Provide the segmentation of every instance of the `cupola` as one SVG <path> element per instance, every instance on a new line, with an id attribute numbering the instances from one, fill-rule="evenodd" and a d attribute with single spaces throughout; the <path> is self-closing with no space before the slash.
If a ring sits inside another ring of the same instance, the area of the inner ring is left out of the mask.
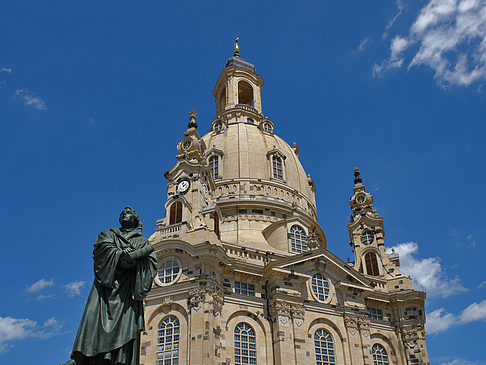
<path id="1" fill-rule="evenodd" d="M 216 113 L 218 116 L 234 109 L 244 110 L 258 115 L 262 113 L 261 96 L 261 88 L 263 85 L 263 80 L 261 76 L 256 74 L 255 67 L 253 64 L 241 58 L 239 50 L 238 38 L 236 38 L 234 51 L 234 55 L 228 59 L 213 91 L 216 103 Z"/>

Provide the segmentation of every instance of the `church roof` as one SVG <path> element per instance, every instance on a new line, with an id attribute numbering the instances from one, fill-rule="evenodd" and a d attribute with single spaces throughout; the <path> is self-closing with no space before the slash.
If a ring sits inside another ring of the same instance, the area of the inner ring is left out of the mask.
<path id="1" fill-rule="evenodd" d="M 226 63 L 225 67 L 231 66 L 235 65 L 234 66 L 247 69 L 254 73 L 256 72 L 255 70 L 255 66 L 251 63 L 247 61 L 240 57 L 239 53 L 235 53 L 235 55 L 229 58 Z"/>

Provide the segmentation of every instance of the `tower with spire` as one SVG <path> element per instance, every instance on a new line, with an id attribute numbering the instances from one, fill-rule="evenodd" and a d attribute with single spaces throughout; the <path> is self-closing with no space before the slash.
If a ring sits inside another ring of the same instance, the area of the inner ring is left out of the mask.
<path id="1" fill-rule="evenodd" d="M 150 238 L 158 259 L 158 273 L 151 291 L 145 301 L 145 330 L 141 340 L 140 363 L 158 365 L 190 364 L 219 365 L 374 364 L 428 364 L 424 328 L 424 305 L 425 293 L 413 290 L 412 279 L 400 272 L 398 255 L 385 249 L 383 220 L 373 208 L 373 196 L 366 191 L 358 169 L 354 170 L 354 193 L 350 200 L 352 214 L 348 229 L 355 258 L 354 263 L 345 262 L 330 252 L 324 229 L 318 221 L 315 193 L 317 185 L 298 160 L 301 152 L 296 143 L 290 145 L 276 134 L 279 125 L 263 114 L 261 95 L 264 80 L 256 72 L 255 66 L 242 58 L 237 37 L 233 55 L 226 62 L 213 90 L 216 112 L 207 134 L 199 135 L 196 110 L 190 112 L 187 130 L 181 134 L 174 166 L 164 174 L 167 181 L 167 193 L 163 217 L 157 221 L 155 231 Z"/>

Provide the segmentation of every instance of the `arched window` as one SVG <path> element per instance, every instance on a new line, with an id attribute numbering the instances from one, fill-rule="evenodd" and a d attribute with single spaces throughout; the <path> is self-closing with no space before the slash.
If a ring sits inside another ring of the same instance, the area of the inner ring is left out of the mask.
<path id="1" fill-rule="evenodd" d="M 369 252 L 365 254 L 365 259 L 366 271 L 368 275 L 376 276 L 380 275 L 379 270 L 377 258 L 376 254 L 373 252 Z"/>
<path id="2" fill-rule="evenodd" d="M 238 103 L 241 104 L 245 104 L 251 106 L 253 106 L 253 89 L 251 85 L 248 82 L 244 81 L 240 81 L 238 84 Z"/>
<path id="3" fill-rule="evenodd" d="M 256 340 L 255 333 L 252 327 L 246 323 L 242 322 L 235 327 L 234 334 L 235 365 L 250 364 L 256 364 Z"/>
<path id="4" fill-rule="evenodd" d="M 291 227 L 289 236 L 290 240 L 291 250 L 293 252 L 300 253 L 308 251 L 307 243 L 307 239 L 304 229 L 296 225 L 295 225 Z"/>
<path id="5" fill-rule="evenodd" d="M 388 356 L 386 351 L 383 346 L 379 344 L 375 344 L 372 346 L 373 364 L 374 365 L 387 365 L 389 364 L 388 360 Z"/>
<path id="6" fill-rule="evenodd" d="M 179 346 L 180 326 L 177 317 L 173 316 L 167 316 L 159 323 L 158 331 L 157 360 L 157 365 L 177 365 L 179 358 Z"/>
<path id="7" fill-rule="evenodd" d="M 182 222 L 182 204 L 180 201 L 176 201 L 170 206 L 169 225 L 176 224 Z"/>
<path id="8" fill-rule="evenodd" d="M 278 155 L 273 155 L 272 158 L 272 162 L 273 178 L 283 179 L 283 174 L 282 161 L 281 157 L 277 156 Z"/>
<path id="9" fill-rule="evenodd" d="M 315 332 L 314 339 L 316 359 L 316 365 L 327 365 L 336 364 L 334 347 L 333 340 L 330 334 L 322 329 L 320 329 Z"/>
<path id="10" fill-rule="evenodd" d="M 211 171 L 213 178 L 215 179 L 219 177 L 219 156 L 215 155 L 214 155 L 210 157 L 208 161 L 209 163 L 209 167 Z"/>

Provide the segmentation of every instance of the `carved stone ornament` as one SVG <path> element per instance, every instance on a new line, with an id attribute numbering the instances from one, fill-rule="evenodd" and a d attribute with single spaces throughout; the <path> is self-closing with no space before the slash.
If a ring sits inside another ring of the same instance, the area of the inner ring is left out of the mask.
<path id="1" fill-rule="evenodd" d="M 346 327 L 349 334 L 353 336 L 357 335 L 358 331 L 358 317 L 350 315 L 345 315 L 345 317 L 344 318 Z"/>
<path id="2" fill-rule="evenodd" d="M 295 325 L 299 327 L 301 327 L 304 323 L 305 314 L 305 310 L 304 306 L 298 305 L 292 305 L 291 308 L 291 314 Z"/>
<path id="3" fill-rule="evenodd" d="M 346 314 L 344 318 L 345 320 L 346 327 L 351 335 L 357 335 L 359 330 L 364 336 L 369 337 L 370 333 L 370 319 L 365 316 Z"/>
<path id="4" fill-rule="evenodd" d="M 315 249 L 319 247 L 319 243 L 317 234 L 314 232 L 310 232 L 307 236 L 307 247 L 311 249 Z"/>
<path id="5" fill-rule="evenodd" d="M 369 318 L 360 316 L 359 318 L 358 316 L 358 324 L 360 331 L 363 336 L 368 337 L 370 336 L 370 320 Z"/>
<path id="6" fill-rule="evenodd" d="M 220 288 L 215 285 L 210 285 L 210 286 L 194 288 L 189 291 L 188 303 L 189 309 L 194 309 L 195 312 L 201 309 L 204 303 L 208 303 L 212 306 L 213 314 L 218 317 L 221 313 L 224 302 L 223 292 Z"/>
<path id="7" fill-rule="evenodd" d="M 205 295 L 205 288 L 198 287 L 198 288 L 191 289 L 189 292 L 188 303 L 189 310 L 194 309 L 194 311 L 198 311 L 202 307 L 202 303 L 204 303 Z"/>
<path id="8" fill-rule="evenodd" d="M 290 305 L 287 303 L 279 301 L 273 301 L 270 309 L 270 313 L 273 320 L 278 319 L 279 323 L 283 326 L 288 326 L 289 324 L 290 310 Z"/>
<path id="9" fill-rule="evenodd" d="M 416 346 L 421 334 L 421 333 L 425 331 L 421 328 L 414 327 L 410 326 L 411 327 L 404 327 L 401 329 L 404 343 L 408 348 L 413 348 Z"/>

